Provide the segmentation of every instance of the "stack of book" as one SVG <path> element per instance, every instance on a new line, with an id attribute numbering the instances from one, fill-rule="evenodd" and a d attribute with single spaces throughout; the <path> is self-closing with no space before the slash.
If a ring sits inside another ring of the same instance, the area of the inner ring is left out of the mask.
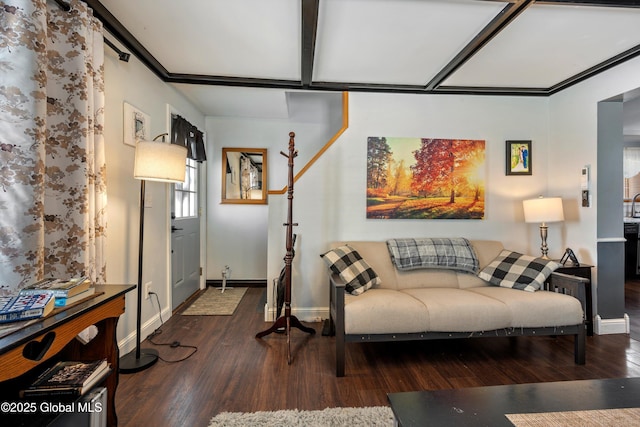
<path id="1" fill-rule="evenodd" d="M 20 391 L 20 397 L 25 398 L 46 398 L 50 397 L 61 398 L 69 397 L 74 398 L 83 395 L 106 378 L 111 371 L 111 368 L 106 359 L 90 362 L 62 361 L 57 363 L 53 366 L 45 371 L 28 387 Z"/>
<path id="2" fill-rule="evenodd" d="M 53 310 L 55 302 L 53 295 L 45 293 L 38 293 L 40 294 L 9 296 L 0 296 L 0 323 L 14 322 L 42 317 L 46 316 Z"/>
<path id="3" fill-rule="evenodd" d="M 95 288 L 91 287 L 91 282 L 86 276 L 75 278 L 69 280 L 51 279 L 45 279 L 37 282 L 24 288 L 20 291 L 20 295 L 31 295 L 45 293 L 49 293 L 53 295 L 55 299 L 55 307 L 63 307 L 90 296 L 95 293 Z"/>

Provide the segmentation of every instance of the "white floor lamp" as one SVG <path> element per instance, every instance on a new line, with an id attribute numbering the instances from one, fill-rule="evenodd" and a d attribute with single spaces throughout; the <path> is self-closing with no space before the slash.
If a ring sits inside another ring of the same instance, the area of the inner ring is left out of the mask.
<path id="1" fill-rule="evenodd" d="M 134 169 L 134 178 L 141 180 L 140 197 L 139 246 L 137 292 L 136 346 L 134 350 L 119 359 L 119 373 L 134 373 L 146 369 L 154 364 L 158 359 L 158 352 L 153 349 L 141 349 L 141 316 L 143 285 L 142 280 L 144 219 L 145 199 L 145 181 L 149 180 L 170 183 L 184 182 L 185 177 L 187 149 L 183 146 L 162 142 L 156 142 L 157 137 L 152 141 L 138 141 L 136 145 Z"/>

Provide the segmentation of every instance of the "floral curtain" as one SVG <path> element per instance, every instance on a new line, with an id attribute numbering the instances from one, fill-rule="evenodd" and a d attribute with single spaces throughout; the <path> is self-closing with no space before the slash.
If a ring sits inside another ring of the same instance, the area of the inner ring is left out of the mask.
<path id="1" fill-rule="evenodd" d="M 0 0 L 0 294 L 9 294 L 34 281 L 47 277 L 65 278 L 86 274 L 97 283 L 105 283 L 106 176 L 103 133 L 104 107 L 104 69 L 102 24 L 92 16 L 92 11 L 80 0 L 70 0 L 70 10 L 66 11 L 55 3 L 42 0 Z"/>

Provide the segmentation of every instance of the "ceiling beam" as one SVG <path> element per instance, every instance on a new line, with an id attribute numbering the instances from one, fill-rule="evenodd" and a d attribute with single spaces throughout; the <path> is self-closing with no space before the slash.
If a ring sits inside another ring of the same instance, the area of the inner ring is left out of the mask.
<path id="1" fill-rule="evenodd" d="M 538 4 L 557 5 L 591 6 L 614 7 L 636 8 L 640 7 L 640 0 L 619 0 L 615 1 L 609 0 L 539 0 L 535 2 Z"/>
<path id="2" fill-rule="evenodd" d="M 470 95 L 515 96 L 546 96 L 550 95 L 549 89 L 545 88 L 525 87 L 476 87 L 454 86 L 441 86 L 429 93 L 447 95 L 457 94 L 460 95 Z"/>
<path id="3" fill-rule="evenodd" d="M 319 0 L 302 0 L 301 27 L 301 83 L 304 88 L 308 88 L 312 83 L 314 59 L 318 20 Z"/>
<path id="4" fill-rule="evenodd" d="M 479 95 L 497 95 L 520 96 L 547 96 L 549 93 L 547 88 L 507 87 L 447 87 L 441 86 L 433 90 L 427 90 L 421 85 L 382 84 L 372 83 L 355 83 L 333 82 L 314 82 L 311 88 L 315 90 L 351 92 L 405 93 L 412 94 L 456 94 Z"/>
<path id="5" fill-rule="evenodd" d="M 428 92 L 435 89 L 461 66 L 466 62 L 477 52 L 499 33 L 521 13 L 534 3 L 534 0 L 519 0 L 506 5 L 499 14 L 494 17 L 450 62 L 435 75 L 425 88 Z"/>
<path id="6" fill-rule="evenodd" d="M 169 73 L 162 65 L 115 17 L 108 9 L 97 0 L 83 0 L 89 7 L 93 9 L 94 14 L 103 24 L 104 28 L 120 41 L 126 48 L 159 77 L 163 80 L 167 79 Z"/>
<path id="7" fill-rule="evenodd" d="M 169 73 L 164 80 L 166 83 L 178 83 L 202 85 L 234 86 L 263 88 L 286 89 L 302 89 L 300 81 L 296 80 L 286 80 L 268 79 L 241 77 L 227 76 L 200 75 L 196 74 Z"/>
<path id="8" fill-rule="evenodd" d="M 606 70 L 616 66 L 624 62 L 640 55 L 640 45 L 638 45 L 585 70 L 553 86 L 548 89 L 549 94 L 554 94 L 570 86 L 578 83 Z"/>
<path id="9" fill-rule="evenodd" d="M 81 0 L 94 10 L 94 14 L 103 24 L 104 28 L 120 41 L 125 47 L 162 80 L 168 83 L 175 83 L 283 89 L 305 89 L 325 91 L 381 92 L 398 93 L 431 94 L 506 95 L 533 96 L 548 96 L 630 59 L 640 55 L 640 45 L 628 50 L 563 81 L 549 88 L 469 87 L 441 86 L 442 82 L 511 22 L 523 11 L 533 4 L 574 5 L 617 7 L 640 7 L 640 0 L 615 1 L 597 0 L 513 0 L 444 68 L 426 86 L 416 85 L 380 84 L 337 82 L 312 82 L 318 17 L 319 0 L 302 0 L 302 25 L 301 80 L 285 80 L 170 73 L 98 0 Z"/>

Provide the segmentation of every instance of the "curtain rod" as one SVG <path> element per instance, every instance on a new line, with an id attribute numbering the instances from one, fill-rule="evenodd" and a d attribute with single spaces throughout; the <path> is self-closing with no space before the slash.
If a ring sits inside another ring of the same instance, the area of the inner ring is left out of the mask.
<path id="1" fill-rule="evenodd" d="M 128 62 L 130 58 L 130 54 L 122 51 L 112 42 L 104 37 L 104 42 L 116 52 L 118 56 L 121 61 Z M 63 10 L 68 12 L 71 8 L 70 4 L 67 3 L 63 0 L 54 0 L 57 5 Z"/>
<path id="2" fill-rule="evenodd" d="M 130 53 L 124 52 L 118 48 L 115 44 L 108 39 L 104 37 L 104 42 L 117 53 L 120 60 L 126 62 L 128 62 L 130 58 Z"/>
<path id="3" fill-rule="evenodd" d="M 62 0 L 55 0 L 55 1 L 61 9 L 68 12 L 70 9 L 71 8 L 70 5 Z"/>

